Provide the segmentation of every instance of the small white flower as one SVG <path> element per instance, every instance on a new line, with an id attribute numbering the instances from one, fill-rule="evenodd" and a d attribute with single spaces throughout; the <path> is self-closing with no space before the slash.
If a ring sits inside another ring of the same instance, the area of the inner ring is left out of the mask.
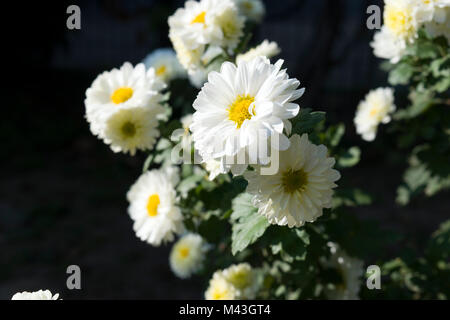
<path id="1" fill-rule="evenodd" d="M 14 294 L 11 300 L 58 300 L 59 294 L 52 295 L 52 293 L 48 290 L 40 290 L 38 291 L 32 292 L 28 292 L 26 291 Z"/>
<path id="2" fill-rule="evenodd" d="M 260 44 L 254 48 L 252 48 L 248 51 L 242 54 L 239 54 L 236 58 L 236 62 L 238 63 L 241 61 L 249 61 L 256 57 L 261 56 L 265 57 L 270 59 L 271 58 L 279 54 L 281 50 L 278 46 L 278 45 L 275 41 L 270 42 L 266 39 Z"/>
<path id="3" fill-rule="evenodd" d="M 205 300 L 233 300 L 237 299 L 237 291 L 235 287 L 224 277 L 222 271 L 216 271 L 213 275 L 212 279 L 209 282 L 209 286 L 205 293 Z"/>
<path id="4" fill-rule="evenodd" d="M 170 31 L 169 37 L 175 50 L 178 59 L 181 65 L 190 73 L 195 72 L 197 69 L 202 68 L 201 59 L 203 55 L 205 50 L 205 46 L 201 45 L 193 49 L 187 47 L 181 37 L 177 35 Z"/>
<path id="5" fill-rule="evenodd" d="M 262 20 L 265 14 L 265 8 L 263 2 L 260 0 L 233 0 L 237 6 L 240 14 L 244 16 L 250 21 L 258 23 Z"/>
<path id="6" fill-rule="evenodd" d="M 207 45 L 216 45 L 224 47 L 227 49 L 234 49 L 242 35 L 242 31 L 244 22 L 244 18 L 239 15 L 237 9 L 231 0 L 209 0 L 193 1 L 189 0 L 185 4 L 184 8 L 180 8 L 170 17 L 168 21 L 170 29 L 169 33 L 179 41 L 182 41 L 185 48 L 189 50 L 194 50 Z M 175 49 L 178 53 L 178 47 L 174 44 Z"/>
<path id="7" fill-rule="evenodd" d="M 155 76 L 155 71 L 152 67 L 147 71 L 143 63 L 134 67 L 126 61 L 120 69 L 116 69 L 100 74 L 94 81 L 90 88 L 86 89 L 86 96 L 85 103 L 87 120 L 90 124 L 90 128 L 93 134 L 105 140 L 105 131 L 109 118 L 117 112 L 123 109 L 135 108 L 139 107 L 160 109 L 159 103 L 162 98 L 160 91 L 165 88 L 164 83 Z"/>
<path id="8" fill-rule="evenodd" d="M 434 8 L 433 17 L 432 21 L 425 24 L 425 28 L 428 33 L 434 38 L 440 36 L 445 36 L 450 44 L 450 0 L 446 4 L 442 2 L 443 3 L 436 4 L 436 7 Z"/>
<path id="9" fill-rule="evenodd" d="M 379 88 L 369 92 L 363 101 L 358 105 L 354 121 L 356 128 L 358 134 L 362 135 L 362 138 L 367 141 L 373 141 L 376 136 L 378 125 L 381 123 L 385 124 L 390 122 L 391 118 L 390 114 L 395 111 L 396 107 L 394 103 L 394 92 L 392 88 Z"/>
<path id="10" fill-rule="evenodd" d="M 322 215 L 323 208 L 331 208 L 333 188 L 337 186 L 334 182 L 341 178 L 339 172 L 333 169 L 335 159 L 327 156 L 327 148 L 323 145 L 318 146 L 309 142 L 307 133 L 300 136 L 296 134 L 290 138 L 290 149 L 280 152 L 279 158 L 280 160 L 278 172 L 274 175 L 260 175 L 257 166 L 255 171 L 248 171 L 244 173 L 244 177 L 248 181 L 247 192 L 253 196 L 252 202 L 258 209 L 258 213 L 268 218 L 270 223 L 292 227 L 302 226 L 306 222 L 312 222 Z"/>
<path id="11" fill-rule="evenodd" d="M 234 286 L 236 290 L 236 299 L 244 299 L 249 300 L 254 299 L 257 293 L 258 289 L 258 284 L 256 280 L 256 275 L 249 263 L 241 263 L 236 265 L 232 265 L 226 269 L 222 271 L 224 278 Z"/>
<path id="12" fill-rule="evenodd" d="M 405 52 L 407 45 L 406 39 L 396 37 L 391 33 L 388 30 L 384 25 L 381 30 L 375 33 L 373 41 L 370 44 L 374 51 L 374 55 L 377 57 L 390 60 L 390 62 L 395 64 L 400 61 Z"/>
<path id="13" fill-rule="evenodd" d="M 358 300 L 360 288 L 362 283 L 361 278 L 364 272 L 363 268 L 364 264 L 361 260 L 349 256 L 335 243 L 329 242 L 328 245 L 330 249 L 331 255 L 328 260 L 322 260 L 322 264 L 324 267 L 336 269 L 339 273 L 342 279 L 342 282 L 330 288 L 325 288 L 325 295 L 332 300 Z"/>
<path id="14" fill-rule="evenodd" d="M 134 222 L 133 228 L 138 238 L 154 246 L 158 246 L 163 242 L 172 241 L 175 234 L 181 234 L 184 230 L 183 219 L 180 208 L 176 204 L 177 201 L 175 187 L 179 180 L 178 171 L 178 167 L 167 167 L 157 170 L 152 170 L 142 174 L 131 188 L 127 194 L 127 198 L 130 203 L 128 210 L 130 216 Z"/>
<path id="15" fill-rule="evenodd" d="M 184 69 L 181 65 L 177 58 L 176 54 L 174 50 L 169 48 L 161 48 L 154 51 L 145 58 L 143 62 L 147 68 L 154 68 L 156 76 L 158 77 L 166 83 L 174 79 L 178 78 L 182 78 L 186 77 L 186 73 Z"/>
<path id="16" fill-rule="evenodd" d="M 226 173 L 226 170 L 223 170 L 221 166 L 221 162 L 213 159 L 209 159 L 204 162 L 204 165 L 206 170 L 209 174 L 208 179 L 211 181 L 213 181 L 219 174 Z"/>
<path id="17" fill-rule="evenodd" d="M 255 272 L 248 263 L 240 263 L 242 264 L 233 265 L 223 270 L 219 270 L 214 273 L 207 290 L 205 293 L 205 299 L 210 300 L 230 300 L 255 299 L 258 289 L 258 285 Z"/>
<path id="18" fill-rule="evenodd" d="M 294 117 L 299 113 L 299 105 L 293 102 L 303 95 L 304 89 L 297 89 L 300 83 L 297 79 L 289 78 L 285 70 L 281 70 L 283 61 L 279 60 L 276 64 L 271 64 L 269 60 L 263 57 L 257 57 L 250 61 L 241 61 L 237 66 L 229 62 L 223 63 L 219 72 L 211 71 L 208 76 L 208 81 L 202 88 L 193 105 L 195 111 L 191 128 L 194 144 L 200 155 L 205 161 L 212 159 L 221 161 L 222 168 L 231 169 L 234 174 L 241 174 L 248 164 L 237 164 L 229 158 L 237 155 L 239 159 L 252 146 L 263 145 L 271 138 L 276 138 L 279 142 L 278 148 L 283 151 L 289 147 L 289 141 L 283 130 L 290 130 L 292 124 L 287 120 Z M 268 156 L 260 153 L 250 152 L 249 155 L 251 163 L 268 163 Z"/>
<path id="19" fill-rule="evenodd" d="M 171 251 L 169 260 L 172 271 L 179 277 L 183 279 L 188 278 L 194 273 L 198 271 L 202 266 L 207 248 L 206 244 L 200 235 L 196 234 L 186 234 L 175 243 Z"/>

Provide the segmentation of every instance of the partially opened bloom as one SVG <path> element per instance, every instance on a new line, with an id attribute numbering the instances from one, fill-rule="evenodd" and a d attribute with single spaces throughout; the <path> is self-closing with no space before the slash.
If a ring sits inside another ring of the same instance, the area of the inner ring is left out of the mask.
<path id="1" fill-rule="evenodd" d="M 434 0 L 433 3 L 434 3 L 433 14 L 433 19 L 425 24 L 425 28 L 432 38 L 433 37 L 443 36 L 447 38 L 447 42 L 450 43 L 450 1 L 446 0 Z"/>
<path id="2" fill-rule="evenodd" d="M 263 2 L 260 0 L 233 0 L 238 8 L 240 14 L 246 17 L 247 20 L 258 23 L 262 20 L 265 14 L 265 8 Z"/>
<path id="3" fill-rule="evenodd" d="M 325 293 L 328 298 L 332 300 L 355 300 L 359 299 L 359 293 L 362 282 L 361 278 L 364 272 L 363 265 L 364 267 L 363 261 L 353 257 L 351 257 L 345 252 L 335 243 L 329 242 L 328 244 L 331 254 L 329 259 L 322 261 L 322 265 L 328 268 L 332 268 L 337 270 L 340 276 L 341 280 L 339 283 L 325 289 Z"/>
<path id="4" fill-rule="evenodd" d="M 170 266 L 173 272 L 180 278 L 189 278 L 194 273 L 198 271 L 202 266 L 207 248 L 206 243 L 200 235 L 196 234 L 186 234 L 177 241 L 172 248 L 170 255 Z"/>
<path id="5" fill-rule="evenodd" d="M 168 82 L 173 79 L 186 77 L 186 72 L 178 60 L 176 54 L 174 50 L 170 48 L 161 48 L 154 51 L 145 58 L 143 62 L 147 68 L 154 68 L 156 76 L 165 82 Z"/>
<path id="6" fill-rule="evenodd" d="M 26 291 L 14 294 L 11 300 L 58 300 L 59 294 L 54 294 L 54 295 L 48 290 L 40 290 L 38 291 L 32 292 L 28 292 Z"/>
<path id="7" fill-rule="evenodd" d="M 245 172 L 244 176 L 248 182 L 247 192 L 253 195 L 252 203 L 258 208 L 258 213 L 268 218 L 270 224 L 285 225 L 292 227 L 300 227 L 306 222 L 312 222 L 322 215 L 324 208 L 331 208 L 333 188 L 337 186 L 335 183 L 340 177 L 339 171 L 333 169 L 335 159 L 327 155 L 327 148 L 323 145 L 315 145 L 310 142 L 306 133 L 301 136 L 295 134 L 290 139 L 290 149 L 280 152 L 279 159 L 279 171 L 274 175 L 261 175 L 258 170 Z"/>
<path id="8" fill-rule="evenodd" d="M 369 92 L 363 101 L 358 105 L 354 121 L 356 128 L 358 134 L 362 135 L 362 138 L 367 141 L 373 141 L 376 136 L 378 125 L 381 123 L 389 123 L 391 119 L 391 113 L 395 111 L 396 107 L 394 103 L 394 92 L 392 88 L 379 88 Z"/>
<path id="9" fill-rule="evenodd" d="M 216 271 L 213 275 L 212 279 L 209 282 L 209 286 L 205 293 L 205 300 L 233 300 L 237 299 L 237 291 L 233 284 L 228 281 L 223 275 L 222 271 Z"/>
<path id="10" fill-rule="evenodd" d="M 215 46 L 222 47 L 227 50 L 233 50 L 237 45 L 240 38 L 243 34 L 244 18 L 240 16 L 234 3 L 230 0 L 204 0 L 196 1 L 188 0 L 183 8 L 179 8 L 168 20 L 170 29 L 169 34 L 172 42 L 182 65 L 189 70 L 197 69 L 195 65 L 199 63 L 206 46 Z"/>
<path id="11" fill-rule="evenodd" d="M 241 263 L 239 264 L 230 266 L 222 271 L 222 273 L 226 280 L 230 282 L 234 286 L 236 290 L 236 298 L 249 300 L 250 299 L 254 299 L 257 293 L 258 289 L 258 284 L 256 279 L 256 275 L 250 264 L 246 263 Z"/>
<path id="12" fill-rule="evenodd" d="M 127 211 L 134 222 L 133 228 L 137 236 L 143 241 L 155 246 L 159 246 L 163 242 L 172 241 L 175 234 L 181 234 L 184 230 L 183 219 L 180 208 L 177 205 L 177 200 L 175 187 L 179 180 L 178 171 L 177 167 L 166 167 L 161 169 L 149 171 L 141 175 L 126 195 L 130 204 Z"/>
<path id="13" fill-rule="evenodd" d="M 223 270 L 219 270 L 214 273 L 212 278 L 210 281 L 209 286 L 205 294 L 205 298 L 208 300 L 240 300 L 244 299 L 246 300 L 255 298 L 258 290 L 258 285 L 255 272 L 248 263 L 240 263 L 242 264 L 233 265 Z"/>
<path id="14" fill-rule="evenodd" d="M 275 41 L 269 42 L 268 40 L 264 40 L 262 43 L 246 52 L 242 54 L 239 54 L 236 58 L 236 62 L 238 63 L 241 61 L 249 61 L 255 58 L 255 57 L 262 56 L 270 59 L 271 58 L 279 54 L 281 50 L 280 49 Z"/>
<path id="15" fill-rule="evenodd" d="M 156 114 L 161 107 L 159 103 L 162 97 L 160 91 L 165 88 L 164 83 L 155 76 L 155 70 L 151 68 L 147 70 L 143 64 L 139 64 L 135 67 L 126 61 L 120 69 L 116 69 L 100 74 L 94 81 L 90 88 L 86 89 L 86 96 L 85 103 L 87 120 L 90 124 L 90 128 L 93 134 L 104 140 L 109 138 L 105 138 L 105 131 L 107 127 L 108 120 L 117 112 L 124 109 L 139 108 L 145 108 L 154 109 Z"/>
<path id="16" fill-rule="evenodd" d="M 282 60 L 274 64 L 264 57 L 257 57 L 250 61 L 243 61 L 235 65 L 229 62 L 223 63 L 219 72 L 212 71 L 208 77 L 208 81 L 202 88 L 193 105 L 196 111 L 193 116 L 193 123 L 190 127 L 195 147 L 205 161 L 212 159 L 220 161 L 225 171 L 231 169 L 233 173 L 238 174 L 242 173 L 249 163 L 268 163 L 268 155 L 261 152 L 248 152 L 266 146 L 270 139 L 279 142 L 273 146 L 280 151 L 289 148 L 289 139 L 285 136 L 285 131 L 290 132 L 291 124 L 289 120 L 297 115 L 299 111 L 299 105 L 293 102 L 303 95 L 304 89 L 297 89 L 301 83 L 296 79 L 289 78 L 285 70 L 281 70 Z M 232 159 L 235 155 L 239 159 L 243 159 L 243 163 L 237 163 L 236 159 Z"/>

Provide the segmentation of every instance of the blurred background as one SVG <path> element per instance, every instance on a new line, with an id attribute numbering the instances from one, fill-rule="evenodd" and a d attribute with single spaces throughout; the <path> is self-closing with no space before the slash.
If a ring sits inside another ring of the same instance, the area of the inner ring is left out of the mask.
<path id="1" fill-rule="evenodd" d="M 120 1 L 93 0 L 50 3 L 16 4 L 16 8 L 5 10 L 4 14 L 16 17 L 6 32 L 5 43 L 12 58 L 4 61 L 4 67 L 13 71 L 4 89 L 0 134 L 1 139 L 0 230 L 0 299 L 10 299 L 15 292 L 48 289 L 66 299 L 203 299 L 204 284 L 197 279 L 179 280 L 171 272 L 168 265 L 170 245 L 154 248 L 141 241 L 135 236 L 127 210 L 126 191 L 140 174 L 145 155 L 141 153 L 134 157 L 114 153 L 91 133 L 84 117 L 85 91 L 100 72 L 120 66 L 125 60 L 136 64 L 155 48 L 169 47 L 167 18 L 185 1 L 177 0 L 146 0 Z M 371 88 L 387 85 L 386 74 L 379 70 L 379 61 L 373 55 L 369 45 L 374 31 L 366 29 L 367 7 L 372 4 L 382 5 L 382 1 L 362 0 L 266 0 L 266 18 L 255 32 L 252 45 L 266 39 L 278 42 L 290 76 L 300 79 L 307 91 L 300 101 L 300 106 L 326 111 L 329 123 L 344 122 L 347 127 L 345 140 L 348 145 L 358 144 L 362 150 L 362 161 L 358 166 L 345 172 L 345 183 L 372 192 L 376 199 L 373 205 L 354 209 L 360 219 L 371 219 L 404 236 L 402 241 L 373 259 L 390 258 L 397 252 L 406 248 L 419 247 L 449 214 L 450 202 L 449 193 L 442 193 L 432 199 L 418 199 L 405 208 L 395 204 L 396 189 L 406 165 L 393 155 L 384 152 L 384 147 L 393 144 L 383 134 L 383 127 L 375 143 L 364 143 L 355 133 L 353 118 L 357 104 Z M 66 285 L 66 267 L 73 264 L 80 265 L 82 273 L 82 290 L 67 290 Z M 67 30 L 66 25 L 66 7 L 76 3 L 81 9 L 81 30 Z"/>

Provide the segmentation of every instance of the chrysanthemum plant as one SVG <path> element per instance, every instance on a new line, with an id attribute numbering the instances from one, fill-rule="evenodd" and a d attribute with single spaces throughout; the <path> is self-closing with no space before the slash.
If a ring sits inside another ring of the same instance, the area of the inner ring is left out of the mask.
<path id="1" fill-rule="evenodd" d="M 396 104 L 398 108 L 392 115 L 393 120 L 386 132 L 393 137 L 400 151 L 396 158 L 406 159 L 408 167 L 403 176 L 403 183 L 397 188 L 397 201 L 401 204 L 408 204 L 412 198 L 420 194 L 431 196 L 442 190 L 450 188 L 450 119 L 448 115 L 450 104 L 450 1 L 444 0 L 423 1 L 403 0 L 398 2 L 385 0 L 384 25 L 381 31 L 377 33 L 372 44 L 376 56 L 389 59 L 381 64 L 382 69 L 388 72 L 388 81 L 393 86 L 397 86 Z M 361 129 L 364 120 L 354 121 Z M 399 15 L 405 19 L 398 19 Z M 379 114 L 375 112 L 375 118 Z"/>
<path id="2" fill-rule="evenodd" d="M 260 0 L 190 0 L 169 19 L 170 37 L 175 50 L 161 50 L 145 59 L 146 67 L 141 64 L 134 68 L 128 64 L 100 75 L 86 93 L 86 116 L 92 131 L 115 151 L 133 154 L 139 150 L 148 153 L 142 174 L 127 194 L 130 205 L 128 210 L 137 236 L 155 247 L 173 241 L 180 236 L 172 248 L 169 259 L 171 270 L 182 279 L 196 274 L 205 277 L 205 299 L 303 298 L 357 299 L 363 286 L 364 266 L 362 260 L 382 248 L 383 241 L 390 242 L 393 238 L 370 223 L 357 220 L 351 207 L 371 204 L 371 197 L 363 191 L 349 186 L 344 170 L 359 163 L 360 148 L 341 142 L 346 130 L 343 124 L 327 125 L 325 113 L 297 105 L 305 90 L 297 79 L 289 77 L 280 60 L 272 64 L 269 59 L 280 52 L 276 43 L 266 41 L 249 50 L 251 27 L 261 20 L 264 8 Z M 439 78 L 448 60 L 430 65 Z M 379 97 L 391 98 L 391 91 L 385 90 L 371 97 L 369 101 L 382 101 Z M 361 129 L 373 138 L 373 123 Z M 195 88 L 186 86 L 187 80 L 173 80 L 185 76 Z M 433 92 L 442 91 L 435 81 Z M 414 118 L 404 116 L 409 122 Z"/>

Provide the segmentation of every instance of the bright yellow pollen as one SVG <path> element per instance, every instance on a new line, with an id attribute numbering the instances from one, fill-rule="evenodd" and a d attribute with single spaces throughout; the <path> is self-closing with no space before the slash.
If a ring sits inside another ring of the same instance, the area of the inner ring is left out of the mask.
<path id="1" fill-rule="evenodd" d="M 181 247 L 179 250 L 179 256 L 180 254 L 181 258 L 185 258 L 188 257 L 189 253 L 190 253 L 190 249 L 187 247 Z"/>
<path id="2" fill-rule="evenodd" d="M 400 36 L 408 36 L 413 30 L 411 29 L 410 22 L 411 18 L 409 13 L 398 9 L 391 6 L 385 6 L 384 18 L 385 24 L 395 35 Z"/>
<path id="3" fill-rule="evenodd" d="M 281 181 L 282 179 L 282 186 L 283 186 L 286 193 L 293 193 L 296 191 L 304 191 L 306 186 L 308 182 L 308 178 L 306 173 L 301 169 L 296 171 L 292 171 L 292 169 L 291 169 L 286 172 L 283 175 Z"/>
<path id="4" fill-rule="evenodd" d="M 152 194 L 154 195 L 150 195 L 147 202 L 147 212 L 150 217 L 154 217 L 158 214 L 157 210 L 158 206 L 160 203 L 160 199 L 158 194 Z"/>
<path id="5" fill-rule="evenodd" d="M 225 297 L 227 293 L 225 290 L 215 289 L 212 295 L 214 301 L 215 300 L 223 300 Z"/>
<path id="6" fill-rule="evenodd" d="M 370 112 L 370 114 L 369 112 L 370 117 L 374 117 L 378 114 L 378 110 L 375 108 L 373 108 Z"/>
<path id="7" fill-rule="evenodd" d="M 248 95 L 244 96 L 239 95 L 233 104 L 230 105 L 228 109 L 229 115 L 229 120 L 234 121 L 237 125 L 238 130 L 242 125 L 245 120 L 250 120 L 254 114 L 254 106 L 251 114 L 248 110 L 249 106 L 254 102 L 255 98 Z"/>
<path id="8" fill-rule="evenodd" d="M 132 97 L 133 93 L 133 89 L 128 87 L 122 87 L 117 89 L 116 89 L 112 95 L 111 94 L 111 99 L 113 103 L 118 104 L 126 102 L 126 101 Z"/>
<path id="9" fill-rule="evenodd" d="M 195 17 L 191 22 L 191 24 L 197 23 L 201 23 L 203 24 L 205 23 L 205 19 L 206 11 L 204 11 L 202 12 Z"/>
<path id="10" fill-rule="evenodd" d="M 163 75 L 166 71 L 166 66 L 164 65 L 162 65 L 156 69 L 156 75 L 159 76 Z"/>

